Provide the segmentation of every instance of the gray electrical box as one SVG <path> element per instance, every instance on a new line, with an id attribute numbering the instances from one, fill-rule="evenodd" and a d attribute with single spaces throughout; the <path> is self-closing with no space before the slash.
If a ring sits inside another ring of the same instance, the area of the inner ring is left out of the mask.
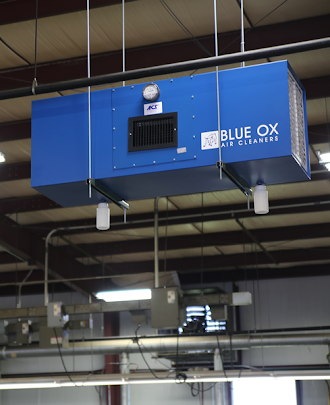
<path id="1" fill-rule="evenodd" d="M 184 317 L 184 309 L 180 307 L 179 297 L 180 295 L 180 291 L 177 287 L 160 288 L 152 290 L 151 307 L 151 327 L 159 329 L 172 329 L 177 328 L 182 325 Z"/>
<path id="2" fill-rule="evenodd" d="M 20 320 L 15 323 L 7 324 L 5 328 L 5 333 L 7 337 L 8 344 L 11 345 L 15 344 L 19 345 L 26 344 L 30 344 L 31 342 L 32 332 L 31 325 L 31 321 L 25 320 Z"/>
<path id="3" fill-rule="evenodd" d="M 57 348 L 58 344 L 62 347 L 62 336 L 63 330 L 61 327 L 55 328 L 55 333 L 53 327 L 48 327 L 47 320 L 44 316 L 39 319 L 39 347 L 42 348 Z"/>
<path id="4" fill-rule="evenodd" d="M 62 302 L 52 302 L 54 303 L 49 303 L 47 309 L 47 326 L 51 328 L 62 327 L 64 326 L 64 322 L 63 315 L 64 317 L 63 310 L 63 306 Z"/>

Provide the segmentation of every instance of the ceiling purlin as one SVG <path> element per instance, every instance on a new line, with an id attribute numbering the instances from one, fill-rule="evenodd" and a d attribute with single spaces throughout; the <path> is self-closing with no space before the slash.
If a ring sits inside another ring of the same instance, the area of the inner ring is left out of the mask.
<path id="1" fill-rule="evenodd" d="M 309 265 L 303 265 L 283 267 L 266 268 L 258 266 L 249 267 L 247 268 L 243 266 L 241 268 L 231 269 L 231 271 L 218 269 L 217 271 L 209 271 L 207 270 L 203 271 L 203 280 L 205 284 L 242 281 L 249 280 L 258 280 L 279 279 L 288 278 L 307 277 L 328 276 L 330 265 L 328 264 L 315 264 Z M 181 285 L 199 284 L 201 280 L 201 274 L 197 272 L 191 273 L 180 274 L 180 279 Z"/>
<path id="2" fill-rule="evenodd" d="M 255 217 L 253 209 L 248 210 L 246 204 L 232 204 L 230 205 L 220 205 L 204 207 L 204 214 L 201 213 L 201 208 L 183 209 L 176 211 L 170 211 L 167 217 L 165 210 L 159 212 L 159 225 L 164 227 L 167 218 L 169 226 L 203 222 L 217 221 L 230 219 Z M 274 200 L 270 201 L 270 211 L 266 216 L 278 215 L 301 214 L 328 211 L 330 207 L 330 199 L 329 195 L 316 195 L 316 196 L 292 198 L 288 199 Z M 138 214 L 127 214 L 127 223 L 125 224 L 121 215 L 111 217 L 111 227 L 109 232 L 114 231 L 148 228 L 154 227 L 154 212 Z M 77 226 L 89 226 L 95 224 L 95 218 L 86 218 L 81 220 L 61 221 L 26 225 L 25 227 L 37 233 L 41 237 L 45 237 L 51 229 L 60 227 Z M 47 204 L 56 204 L 47 198 L 42 196 L 30 197 L 30 199 L 40 201 L 39 205 L 29 211 L 36 210 L 47 209 Z M 5 208 L 10 206 L 10 200 L 6 200 L 6 205 L 2 206 L 0 202 L 0 212 L 7 214 L 17 212 L 13 209 L 6 212 Z M 81 231 L 75 231 L 75 234 L 87 232 L 83 230 Z M 64 232 L 59 232 L 58 235 L 66 234 Z M 42 203 L 45 199 L 45 204 Z"/>
<path id="3" fill-rule="evenodd" d="M 14 121 L 0 124 L 0 142 L 3 142 L 12 141 L 31 138 L 31 120 L 23 120 L 19 121 Z"/>
<path id="4" fill-rule="evenodd" d="M 203 235 L 184 235 L 163 237 L 159 238 L 159 250 L 164 251 L 199 248 L 202 244 L 203 247 L 220 246 L 242 245 L 244 239 L 246 243 L 252 243 L 247 236 L 243 236 L 242 231 L 227 231 L 223 232 L 204 233 Z M 323 223 L 321 224 L 313 224 L 283 227 L 277 227 L 258 229 L 250 229 L 251 234 L 261 243 L 289 241 L 300 241 L 304 239 L 325 238 L 330 237 L 330 223 Z M 93 256 L 111 255 L 111 256 L 136 253 L 154 252 L 154 238 L 148 238 L 114 242 L 79 244 L 78 247 L 87 251 Z M 69 253 L 76 257 L 83 257 L 83 255 L 77 251 L 73 252 L 69 246 L 63 245 L 58 248 Z"/>
<path id="5" fill-rule="evenodd" d="M 248 253 L 221 255 L 210 255 L 201 257 L 201 255 L 170 259 L 166 259 L 166 271 L 177 271 L 179 274 L 199 272 L 206 270 L 212 271 L 229 270 L 237 268 L 235 267 L 253 266 L 274 265 L 264 252 L 256 251 Z M 286 264 L 300 262 L 309 262 L 330 261 L 330 247 L 321 247 L 323 248 L 299 249 L 294 249 L 271 251 L 272 255 L 279 264 Z M 146 261 L 140 261 L 117 263 L 111 263 L 111 265 L 120 275 L 135 274 L 154 271 L 154 260 L 148 260 Z M 159 260 L 159 267 L 161 272 L 164 268 L 164 260 Z M 100 268 L 100 266 L 91 265 L 90 268 L 92 272 Z M 250 245 L 249 241 L 246 245 Z M 274 267 L 279 269 L 279 266 Z"/>
<path id="6" fill-rule="evenodd" d="M 3 164 L 1 165 L 0 176 L 0 182 L 11 181 L 16 180 L 29 179 L 31 176 L 31 162 L 21 162 L 19 163 L 15 163 Z"/>
<path id="7" fill-rule="evenodd" d="M 330 24 L 330 14 L 301 20 L 254 28 L 246 34 L 246 50 L 250 50 L 328 37 L 328 28 Z M 126 49 L 126 70 L 130 70 L 203 58 L 207 56 L 191 39 L 167 43 L 162 43 L 138 48 Z M 60 61 L 51 61 L 38 65 L 37 72 L 37 79 L 39 84 L 46 84 L 86 77 L 86 57 L 84 57 Z M 95 76 L 122 71 L 122 50 L 91 56 L 91 75 Z M 0 90 L 6 90 L 22 88 L 22 80 L 32 84 L 34 76 L 34 66 L 25 66 L 12 69 L 0 71 Z M 219 34 L 219 55 L 237 52 L 239 51 L 240 35 L 239 31 Z M 214 35 L 198 38 L 204 47 L 213 53 L 214 47 Z M 318 98 L 326 86 L 317 89 Z M 313 85 L 319 86 L 316 81 Z"/>
<path id="8" fill-rule="evenodd" d="M 0 25 L 2 25 L 36 19 L 36 4 L 35 0 L 15 0 L 13 1 L 7 1 L 0 4 Z M 63 14 L 85 10 L 86 6 L 85 2 L 78 0 L 72 0 L 68 1 L 60 0 L 55 1 L 43 1 L 38 3 L 38 18 L 48 17 Z M 113 5 L 121 3 L 121 0 L 92 0 L 90 6 L 91 9 L 101 7 Z M 126 2 L 135 0 L 125 0 Z"/>
<path id="9" fill-rule="evenodd" d="M 41 269 L 44 269 L 45 257 L 44 240 L 31 231 L 18 226 L 15 222 L 0 213 L 0 246 L 4 248 L 18 257 L 32 265 L 34 265 Z M 49 275 L 55 278 L 81 277 L 95 275 L 95 273 L 90 273 L 90 269 L 77 261 L 72 257 L 61 252 L 51 245 L 49 245 Z M 66 285 L 84 295 L 88 295 L 92 292 L 86 284 L 78 282 L 74 284 L 67 281 Z"/>
<path id="10" fill-rule="evenodd" d="M 28 212 L 44 210 L 48 209 L 61 208 L 61 206 L 53 201 L 42 195 L 35 195 L 37 196 L 21 197 L 16 197 L 5 199 L 0 200 L 0 213 L 5 214 L 13 214 L 23 212 Z M 51 229 L 55 228 L 53 226 Z"/>

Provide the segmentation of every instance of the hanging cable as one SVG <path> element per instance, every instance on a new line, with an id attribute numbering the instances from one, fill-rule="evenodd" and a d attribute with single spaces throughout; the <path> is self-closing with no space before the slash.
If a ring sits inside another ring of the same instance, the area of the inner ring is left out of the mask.
<path id="1" fill-rule="evenodd" d="M 90 86 L 88 86 L 88 146 L 88 151 L 89 149 L 88 158 L 89 161 L 88 174 L 90 180 L 92 177 L 92 172 L 91 151 L 91 101 Z M 89 79 L 90 77 L 90 7 L 89 0 L 87 0 L 87 75 Z M 89 182 L 89 198 L 91 198 L 92 189 L 91 186 L 91 182 Z"/>
<path id="2" fill-rule="evenodd" d="M 210 56 L 213 56 L 189 30 L 182 22 L 167 4 L 165 1 L 166 0 L 160 0 L 160 2 L 165 9 L 176 22 L 181 28 L 196 44 L 198 46 Z"/>
<path id="3" fill-rule="evenodd" d="M 247 30 L 245 34 L 247 34 L 248 33 L 258 25 L 265 19 L 274 12 L 278 9 L 285 3 L 289 0 L 284 0 L 283 2 L 273 9 L 266 15 L 250 28 Z M 227 45 L 225 47 L 221 49 L 221 54 L 229 47 L 236 42 L 237 42 L 238 39 L 240 39 L 240 37 L 238 37 L 232 41 Z"/>
<path id="4" fill-rule="evenodd" d="M 135 341 L 138 347 L 140 353 L 145 363 L 149 370 L 156 379 L 163 379 L 165 378 L 158 377 L 155 373 L 150 367 L 144 356 L 143 351 L 142 351 L 140 343 L 139 344 L 139 339 L 137 335 L 138 330 L 139 330 L 141 325 L 138 325 L 137 329 L 135 331 L 135 337 L 136 337 Z"/>
<path id="5" fill-rule="evenodd" d="M 168 196 L 167 198 L 166 213 L 166 217 L 165 234 L 165 238 L 164 255 L 164 287 L 166 287 L 166 267 L 167 261 L 166 263 L 167 257 L 167 243 L 168 225 Z"/>
<path id="6" fill-rule="evenodd" d="M 220 180 L 222 180 L 221 151 L 221 140 L 220 119 L 220 101 L 219 96 L 220 98 L 219 89 L 219 81 L 218 66 L 216 66 L 216 79 L 217 101 L 217 118 L 218 134 L 219 156 L 219 174 Z M 216 4 L 217 0 L 214 0 L 214 21 L 215 43 L 215 56 L 218 57 L 218 48 L 217 17 L 217 11 Z"/>
<path id="7" fill-rule="evenodd" d="M 0 36 L 0 42 L 2 43 L 10 50 L 15 54 L 21 59 L 25 62 L 30 66 L 31 66 L 31 63 L 17 52 L 2 38 Z M 18 79 L 11 79 L 14 80 L 20 80 Z M 20 81 L 24 81 L 24 82 L 26 81 L 22 80 Z M 30 84 L 30 81 L 29 82 Z"/>
<path id="8" fill-rule="evenodd" d="M 244 44 L 245 46 L 244 37 L 244 7 L 243 0 L 241 0 L 240 8 L 241 10 L 241 52 L 244 52 Z M 241 67 L 243 67 L 245 66 L 245 62 L 243 60 L 241 63 Z"/>
<path id="9" fill-rule="evenodd" d="M 35 29 L 35 50 L 34 69 L 34 78 L 32 84 L 32 92 L 34 96 L 36 93 L 36 89 L 37 85 L 38 85 L 36 76 L 37 74 L 37 33 L 38 25 L 37 27 L 38 19 L 38 0 L 36 0 L 36 10 Z"/>
<path id="10" fill-rule="evenodd" d="M 75 384 L 66 368 L 62 355 L 58 340 L 57 334 L 56 332 L 56 328 L 53 328 L 57 344 L 57 346 L 62 363 L 64 369 L 69 379 L 74 385 L 74 386 L 78 387 L 79 386 Z"/>
<path id="11" fill-rule="evenodd" d="M 203 263 L 204 243 L 204 210 L 203 197 L 203 193 L 201 193 L 202 199 L 202 221 L 201 238 L 201 291 L 203 288 Z"/>
<path id="12" fill-rule="evenodd" d="M 329 126 L 328 111 L 327 104 L 327 100 L 325 97 L 325 104 L 326 114 L 327 130 L 328 141 L 329 145 L 329 150 L 330 148 L 330 133 Z"/>
<path id="13" fill-rule="evenodd" d="M 123 72 L 125 72 L 125 33 L 125 0 L 122 0 L 122 62 Z M 123 87 L 125 87 L 125 81 L 123 81 Z M 125 209 L 125 213 L 126 215 L 126 211 Z"/>

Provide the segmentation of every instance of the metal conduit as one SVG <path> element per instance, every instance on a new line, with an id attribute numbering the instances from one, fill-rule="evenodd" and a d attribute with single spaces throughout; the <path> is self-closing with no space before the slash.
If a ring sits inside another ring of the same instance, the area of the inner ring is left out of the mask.
<path id="1" fill-rule="evenodd" d="M 252 348 L 260 348 L 285 346 L 316 345 L 330 345 L 330 333 L 310 333 L 308 334 L 269 334 L 247 335 L 234 335 L 230 340 L 230 336 L 218 336 L 220 346 L 222 350 L 244 350 Z M 116 338 L 100 341 L 75 342 L 74 346 L 70 343 L 69 348 L 61 350 L 62 355 L 85 355 L 90 354 L 92 347 L 94 355 L 98 355 L 128 353 L 139 353 L 139 348 L 134 337 L 127 338 Z M 31 346 L 27 347 L 8 347 L 4 346 L 0 355 L 2 359 L 17 358 L 59 356 L 57 347 L 51 348 L 40 348 Z M 218 343 L 216 335 L 210 336 L 179 336 L 179 343 L 180 351 L 195 351 L 193 350 L 213 351 L 218 348 Z M 177 336 L 158 337 L 144 337 L 139 339 L 139 343 L 143 351 L 156 352 L 162 353 L 167 352 L 176 352 L 177 348 Z"/>
<path id="2" fill-rule="evenodd" d="M 330 37 L 321 39 L 301 42 L 292 44 L 284 45 L 225 55 L 165 65 L 139 69 L 92 77 L 41 85 L 35 87 L 35 95 L 93 86 L 108 84 L 128 80 L 133 80 L 147 77 L 181 72 L 223 65 L 267 58 L 284 55 L 326 48 L 330 46 Z M 2 91 L 0 93 L 0 100 L 29 96 L 33 95 L 31 87 Z"/>

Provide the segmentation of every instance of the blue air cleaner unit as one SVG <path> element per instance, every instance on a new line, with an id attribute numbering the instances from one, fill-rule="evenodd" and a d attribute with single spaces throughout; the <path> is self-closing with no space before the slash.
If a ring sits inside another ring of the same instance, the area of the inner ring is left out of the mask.
<path id="1" fill-rule="evenodd" d="M 219 146 L 217 123 L 216 74 L 211 73 L 160 81 L 154 86 L 137 85 L 91 92 L 92 152 L 92 178 L 112 192 L 128 200 L 220 190 L 236 187 L 225 175 L 220 181 L 217 165 L 220 145 L 223 162 L 250 186 L 260 183 L 269 184 L 304 181 L 310 178 L 306 116 L 305 92 L 286 61 L 222 71 L 219 73 L 221 137 Z M 32 187 L 64 207 L 99 203 L 101 195 L 93 190 L 92 198 L 88 198 L 86 183 L 88 176 L 88 112 L 87 93 L 32 102 Z"/>

